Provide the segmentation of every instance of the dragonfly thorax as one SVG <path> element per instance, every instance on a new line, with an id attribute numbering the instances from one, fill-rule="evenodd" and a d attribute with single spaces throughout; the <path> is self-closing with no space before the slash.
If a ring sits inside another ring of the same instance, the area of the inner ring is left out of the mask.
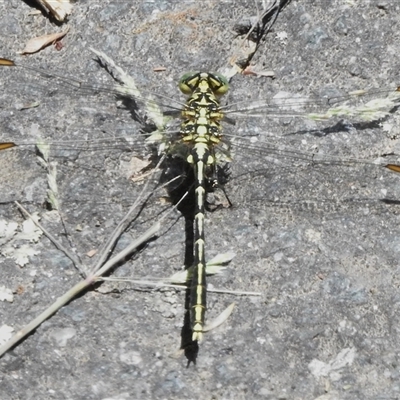
<path id="1" fill-rule="evenodd" d="M 218 97 L 228 90 L 228 85 L 226 79 L 219 75 L 206 73 L 197 73 L 184 75 L 181 80 L 179 86 L 182 92 L 190 95 L 182 112 L 182 117 L 184 120 L 181 125 L 181 130 L 182 140 L 193 148 L 199 143 L 206 144 L 211 147 L 219 143 L 221 138 L 221 128 L 220 121 L 224 116 L 220 109 L 220 105 Z"/>

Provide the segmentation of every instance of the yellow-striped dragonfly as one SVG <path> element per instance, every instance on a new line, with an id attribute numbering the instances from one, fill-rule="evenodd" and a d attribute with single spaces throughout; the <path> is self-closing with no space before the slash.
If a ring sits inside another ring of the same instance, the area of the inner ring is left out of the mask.
<path id="1" fill-rule="evenodd" d="M 12 157 L 16 165 L 36 163 L 31 153 L 45 148 L 46 160 L 57 160 L 57 167 L 49 165 L 38 167 L 47 169 L 48 194 L 39 193 L 32 183 L 28 184 L 29 174 L 20 178 L 16 168 L 3 172 L 4 193 L 9 196 L 5 203 L 15 199 L 34 202 L 37 197 L 46 200 L 51 208 L 60 208 L 65 215 L 75 214 L 78 219 L 90 210 L 94 210 L 99 219 L 95 224 L 104 225 L 110 216 L 114 219 L 114 210 L 128 205 L 130 200 L 123 188 L 133 185 L 130 178 L 140 157 L 147 157 L 148 162 L 144 168 L 150 169 L 151 159 L 165 154 L 195 170 L 192 185 L 175 183 L 173 191 L 194 190 L 195 208 L 187 213 L 195 220 L 194 255 L 195 284 L 191 294 L 193 341 L 201 340 L 205 313 L 205 254 L 208 245 L 203 244 L 207 225 L 204 221 L 207 191 L 215 191 L 226 179 L 239 195 L 233 202 L 234 207 L 254 207 L 287 210 L 291 213 L 314 213 L 339 214 L 345 208 L 356 212 L 381 216 L 395 208 L 396 199 L 387 194 L 398 178 L 392 172 L 400 172 L 397 154 L 390 147 L 393 138 L 386 137 L 384 151 L 371 149 L 369 143 L 361 149 L 347 148 L 345 135 L 360 135 L 359 141 L 365 140 L 364 130 L 377 136 L 378 124 L 389 121 L 400 101 L 399 88 L 360 90 L 348 94 L 326 97 L 288 95 L 284 93 L 249 103 L 231 96 L 226 104 L 218 98 L 227 92 L 228 83 L 217 75 L 205 73 L 193 73 L 184 76 L 180 82 L 181 89 L 190 99 L 174 98 L 138 89 L 133 81 L 102 53 L 96 53 L 120 84 L 98 84 L 71 78 L 1 58 L 0 66 L 13 68 L 6 70 L 10 85 L 3 91 L 12 90 L 12 82 L 17 79 L 26 82 L 22 103 L 17 106 L 19 112 L 30 113 L 31 119 L 25 132 L 13 131 L 13 111 L 6 116 L 0 147 L 2 157 Z M 57 121 L 47 121 L 48 109 L 63 107 L 57 100 L 59 94 L 69 96 L 77 112 Z M 21 181 L 22 195 L 12 189 L 17 180 Z M 226 164 L 233 160 L 231 171 L 226 174 Z M 181 127 L 172 120 L 176 117 L 183 119 Z M 131 118 L 144 127 L 140 133 Z M 318 146 L 310 138 L 323 138 Z M 269 131 L 265 127 L 266 118 L 270 122 Z M 49 183 L 53 174 L 53 188 Z M 47 110 L 46 118 L 41 110 Z"/>

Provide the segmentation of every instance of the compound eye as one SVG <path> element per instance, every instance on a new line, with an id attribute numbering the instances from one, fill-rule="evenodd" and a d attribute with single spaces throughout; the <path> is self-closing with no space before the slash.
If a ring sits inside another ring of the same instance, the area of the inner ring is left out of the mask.
<path id="1" fill-rule="evenodd" d="M 211 77 L 211 86 L 212 84 L 213 91 L 216 95 L 220 96 L 224 94 L 228 91 L 229 87 L 229 85 L 228 80 L 222 75 L 217 73 L 213 73 Z"/>
<path id="2" fill-rule="evenodd" d="M 197 72 L 189 72 L 184 74 L 181 78 L 179 82 L 179 88 L 181 92 L 187 95 L 189 95 L 193 93 L 195 87 L 197 82 L 198 82 L 199 73 Z"/>

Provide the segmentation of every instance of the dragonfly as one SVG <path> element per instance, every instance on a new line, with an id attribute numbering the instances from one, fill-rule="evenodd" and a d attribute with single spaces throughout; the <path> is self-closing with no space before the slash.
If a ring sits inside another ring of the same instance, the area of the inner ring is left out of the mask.
<path id="1" fill-rule="evenodd" d="M 0 66 L 12 68 L 27 79 L 27 90 L 42 94 L 47 92 L 47 100 L 55 98 L 58 92 L 67 93 L 74 99 L 81 99 L 85 102 L 94 97 L 100 98 L 104 107 L 114 107 L 115 99 L 121 101 L 130 114 L 145 127 L 141 134 L 117 133 L 107 129 L 97 136 L 93 132 L 84 137 L 66 139 L 61 132 L 60 139 L 48 138 L 45 142 L 51 153 L 50 158 L 81 159 L 94 165 L 98 154 L 126 151 L 142 155 L 148 148 L 153 147 L 157 156 L 165 154 L 182 161 L 195 174 L 191 186 L 195 201 L 192 211 L 194 222 L 194 240 L 193 271 L 190 294 L 192 342 L 202 341 L 205 321 L 206 303 L 206 242 L 205 238 L 207 195 L 227 182 L 239 185 L 243 179 L 253 179 L 253 187 L 259 177 L 269 180 L 269 187 L 257 187 L 259 193 L 249 199 L 272 207 L 299 204 L 283 194 L 281 186 L 274 188 L 275 179 L 299 187 L 300 191 L 316 194 L 318 205 L 322 207 L 321 194 L 330 209 L 351 204 L 357 208 L 364 200 L 357 191 L 349 187 L 349 197 L 336 202 L 325 183 L 336 180 L 340 186 L 344 177 L 361 170 L 364 181 L 377 174 L 400 173 L 396 152 L 374 153 L 364 158 L 354 156 L 349 148 L 346 155 L 334 148 L 329 154 L 324 148 L 310 148 L 305 137 L 310 136 L 328 137 L 332 133 L 350 129 L 342 120 L 351 120 L 363 130 L 389 118 L 400 102 L 400 88 L 382 88 L 365 91 L 359 90 L 343 95 L 324 97 L 280 94 L 272 98 L 260 99 L 252 102 L 234 101 L 224 104 L 222 98 L 229 92 L 228 80 L 218 73 L 198 72 L 185 74 L 177 84 L 187 99 L 178 100 L 148 91 L 143 95 L 136 85 L 115 63 L 102 53 L 96 52 L 103 65 L 111 69 L 117 84 L 100 84 L 83 81 L 0 58 Z M 0 150 L 20 152 L 36 149 L 39 140 L 5 139 L 0 144 Z M 276 132 L 260 131 L 256 122 L 265 118 L 277 122 Z M 368 199 L 369 206 L 381 208 L 390 202 L 376 196 Z M 293 127 L 299 121 L 303 121 L 303 131 Z M 34 102 L 20 108 L 35 108 L 39 105 Z M 227 167 L 232 161 L 232 168 L 227 173 Z M 177 117 L 180 122 L 170 122 Z M 82 113 L 93 111 L 87 108 Z"/>

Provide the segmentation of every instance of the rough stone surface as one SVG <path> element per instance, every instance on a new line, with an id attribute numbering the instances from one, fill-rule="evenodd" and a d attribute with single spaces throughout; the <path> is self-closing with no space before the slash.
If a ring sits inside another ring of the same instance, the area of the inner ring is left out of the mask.
<path id="1" fill-rule="evenodd" d="M 177 357 L 184 311 L 184 293 L 172 291 L 139 291 L 130 283 L 107 283 L 78 297 L 39 327 L 34 333 L 0 359 L 1 399 L 252 399 L 394 399 L 399 397 L 400 267 L 399 175 L 362 163 L 343 166 L 332 163 L 311 165 L 298 157 L 282 158 L 276 147 L 317 153 L 315 158 L 328 156 L 375 160 L 382 154 L 399 153 L 397 113 L 374 125 L 349 119 L 321 124 L 287 117 L 277 119 L 264 113 L 264 117 L 244 118 L 224 129 L 227 135 L 254 135 L 256 140 L 246 148 L 233 146 L 232 174 L 226 189 L 233 206 L 207 214 L 207 257 L 233 250 L 236 254 L 225 276 L 208 279 L 216 288 L 263 293 L 261 297 L 209 294 L 207 318 L 211 320 L 233 301 L 238 304 L 227 322 L 205 335 L 195 367 L 186 368 L 185 356 Z M 0 139 L 29 142 L 39 135 L 54 142 L 62 216 L 68 236 L 54 211 L 45 210 L 47 174 L 32 151 L 8 151 L 0 153 L 0 220 L 22 224 L 23 218 L 11 201 L 18 200 L 32 212 L 39 212 L 43 224 L 67 247 L 72 247 L 86 266 L 93 261 L 86 255 L 105 240 L 143 187 L 143 182 L 133 183 L 126 178 L 131 159 L 144 152 L 144 147 L 127 152 L 113 146 L 84 151 L 85 139 L 137 137 L 140 126 L 113 98 L 78 95 L 72 86 L 53 87 L 31 74 L 5 68 L 0 70 Z M 28 39 L 60 29 L 41 14 L 34 15 L 26 2 L 0 2 L 1 57 L 12 58 L 25 65 L 52 70 L 62 77 L 110 85 L 111 79 L 94 61 L 89 46 L 106 53 L 133 76 L 144 94 L 153 93 L 184 101 L 175 84 L 183 73 L 194 70 L 223 71 L 240 43 L 233 28 L 241 20 L 257 15 L 255 1 L 82 1 L 76 2 L 68 23 L 70 30 L 60 51 L 51 46 L 32 56 L 17 55 Z M 352 90 L 396 87 L 400 82 L 400 4 L 396 1 L 293 1 L 280 14 L 272 30 L 261 43 L 252 61 L 255 69 L 275 71 L 275 78 L 234 75 L 225 103 L 252 102 L 282 93 L 295 97 L 340 96 Z M 27 243 L 36 252 L 25 266 L 18 266 L 13 259 L 0 255 L 0 284 L 14 291 L 14 302 L 0 302 L 0 322 L 19 330 L 81 279 L 69 259 L 42 236 L 36 244 L 22 238 L 11 243 L 16 249 Z M 161 236 L 113 273 L 120 277 L 166 277 L 183 266 L 185 246 L 184 222 L 177 211 L 167 216 Z M 122 247 L 149 227 L 169 205 L 161 202 L 162 191 L 146 206 L 144 214 L 118 244 Z M 65 147 L 65 140 L 83 140 L 80 150 Z M 39 100 L 39 107 L 21 109 Z M 163 98 L 160 102 L 167 105 L 173 103 Z"/>

